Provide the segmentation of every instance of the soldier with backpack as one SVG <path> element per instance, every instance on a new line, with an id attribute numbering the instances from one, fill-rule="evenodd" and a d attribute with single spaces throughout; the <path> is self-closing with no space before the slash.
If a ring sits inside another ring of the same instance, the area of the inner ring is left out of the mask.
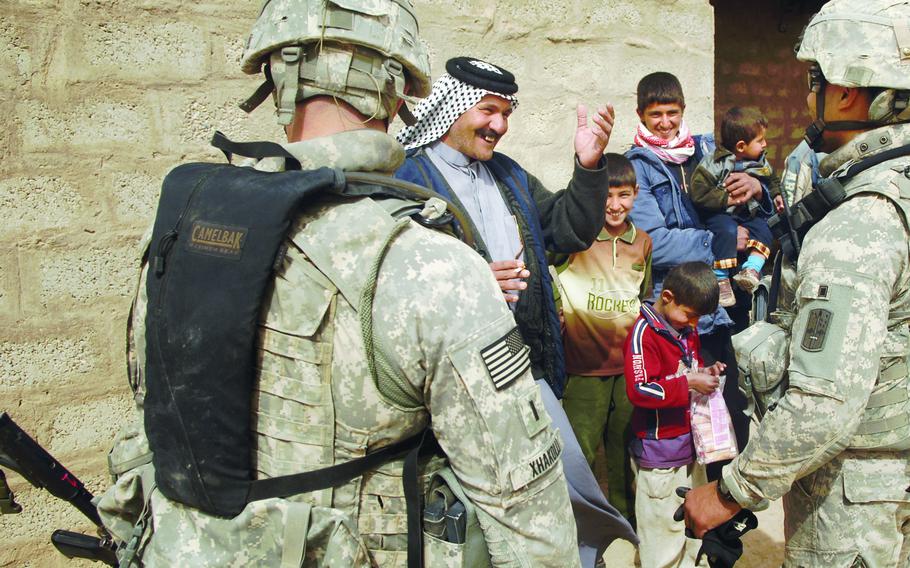
<path id="1" fill-rule="evenodd" d="M 265 81 L 245 105 L 249 110 L 271 96 L 288 142 L 234 143 L 219 135 L 214 143 L 239 164 L 186 164 L 166 177 L 153 229 L 145 241 L 141 274 L 128 328 L 130 384 L 137 400 L 137 420 L 118 436 L 109 460 L 116 482 L 98 501 L 99 514 L 117 541 L 121 566 L 250 565 L 275 566 L 578 565 L 575 527 L 559 456 L 562 448 L 530 371 L 529 352 L 486 262 L 453 234 L 472 240 L 450 220 L 461 213 L 423 189 L 386 177 L 404 161 L 404 149 L 385 131 L 407 94 L 426 95 L 429 71 L 410 1 L 400 0 L 329 2 L 322 0 L 268 0 L 256 22 L 243 55 L 244 72 L 264 73 Z"/>

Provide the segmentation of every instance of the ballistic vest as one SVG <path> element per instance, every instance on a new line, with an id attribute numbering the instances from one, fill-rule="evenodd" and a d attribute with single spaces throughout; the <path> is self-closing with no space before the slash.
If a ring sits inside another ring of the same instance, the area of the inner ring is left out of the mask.
<path id="1" fill-rule="evenodd" d="M 416 447 L 421 437 L 415 436 L 337 465 L 304 473 L 273 475 L 257 480 L 252 457 L 256 443 L 249 432 L 270 432 L 286 412 L 250 414 L 266 388 L 281 395 L 281 389 L 298 389 L 296 393 L 282 393 L 288 398 L 309 398 L 306 386 L 288 386 L 286 369 L 270 368 L 259 352 L 303 352 L 302 361 L 312 365 L 312 375 L 298 368 L 304 377 L 321 377 L 310 386 L 315 397 L 324 396 L 331 354 L 326 348 L 334 330 L 334 308 L 338 291 L 356 287 L 318 247 L 307 252 L 315 267 L 303 281 L 313 283 L 294 308 L 295 334 L 271 334 L 282 322 L 260 321 L 266 297 L 274 301 L 273 280 L 285 270 L 308 270 L 306 266 L 285 267 L 286 238 L 301 210 L 329 194 L 344 199 L 370 196 L 398 200 L 394 217 L 368 199 L 360 200 L 363 217 L 351 232 L 364 242 L 381 243 L 370 267 L 357 273 L 359 295 L 352 301 L 360 314 L 363 337 L 374 382 L 384 398 L 399 408 L 419 408 L 421 394 L 390 370 L 372 336 L 372 298 L 381 261 L 395 236 L 414 219 L 427 226 L 446 227 L 454 218 L 440 198 L 419 187 L 384 176 L 331 170 L 265 172 L 223 164 L 196 164 L 178 166 L 165 179 L 148 253 L 149 271 L 147 279 L 145 427 L 153 455 L 158 487 L 166 497 L 217 516 L 233 517 L 251 501 L 272 497 L 284 497 L 339 486 Z M 308 414 L 296 434 L 317 446 L 332 447 L 331 395 Z M 260 472 L 274 469 L 265 455 L 256 467 Z M 323 454 L 316 462 L 334 463 L 335 456 Z M 301 344 L 291 348 L 286 344 L 289 337 L 299 338 Z M 253 143 L 280 152 L 280 145 Z M 221 144 L 235 150 L 240 146 L 223 139 Z M 257 374 L 260 392 L 253 393 Z"/>
<path id="2" fill-rule="evenodd" d="M 862 450 L 901 450 L 910 449 L 910 342 L 910 298 L 905 298 L 902 304 L 892 309 L 888 316 L 887 335 L 882 340 L 881 363 L 878 378 L 867 403 L 861 421 L 847 448 Z M 732 339 L 742 377 L 741 388 L 751 402 L 749 409 L 760 417 L 773 410 L 788 388 L 787 372 L 792 326 L 794 315 L 784 310 L 774 314 L 774 322 L 758 321 Z M 816 223 L 832 208 L 847 200 L 859 195 L 879 195 L 889 200 L 899 213 L 908 236 L 908 254 L 910 254 L 910 167 L 895 166 L 887 183 L 873 183 L 860 173 L 842 183 L 843 196 L 826 211 L 816 204 L 811 212 Z M 794 237 L 793 242 L 798 242 L 808 229 L 804 229 L 798 240 Z"/>

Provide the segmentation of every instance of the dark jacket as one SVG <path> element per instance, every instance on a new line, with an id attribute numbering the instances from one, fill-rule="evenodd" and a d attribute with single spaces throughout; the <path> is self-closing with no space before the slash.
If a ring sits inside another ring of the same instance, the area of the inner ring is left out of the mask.
<path id="1" fill-rule="evenodd" d="M 581 167 L 576 160 L 572 179 L 567 189 L 552 193 L 538 180 L 505 155 L 495 152 L 493 158 L 486 162 L 511 212 L 515 215 L 525 247 L 526 266 L 530 273 L 527 289 L 520 294 L 514 314 L 523 339 L 529 348 L 534 378 L 546 378 L 557 397 L 561 397 L 565 380 L 564 354 L 545 252 L 569 253 L 587 250 L 604 225 L 604 210 L 608 187 L 607 171 L 602 162 L 600 169 L 590 170 Z M 410 151 L 404 165 L 396 172 L 395 177 L 430 188 L 461 207 L 460 201 L 421 147 Z M 472 227 L 477 243 L 477 250 L 489 263 L 491 259 L 476 227 Z"/>
<path id="2" fill-rule="evenodd" d="M 728 195 L 722 185 L 729 174 L 736 172 L 744 172 L 756 178 L 762 184 L 763 192 L 756 215 L 767 218 L 774 214 L 772 198 L 780 194 L 780 183 L 771 166 L 763 154 L 759 160 L 738 160 L 733 153 L 720 146 L 711 154 L 704 157 L 693 174 L 690 186 L 690 196 L 697 210 L 709 213 L 727 212 L 739 215 L 751 216 L 746 205 L 731 207 L 728 203 Z"/>

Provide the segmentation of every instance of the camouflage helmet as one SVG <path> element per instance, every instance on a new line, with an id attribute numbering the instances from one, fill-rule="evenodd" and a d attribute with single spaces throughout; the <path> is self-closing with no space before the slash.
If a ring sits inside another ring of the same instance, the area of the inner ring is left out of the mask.
<path id="1" fill-rule="evenodd" d="M 426 96 L 430 89 L 428 56 L 418 36 L 418 26 L 410 0 L 266 0 L 246 44 L 241 63 L 242 70 L 248 74 L 257 74 L 265 67 L 267 82 L 241 107 L 249 112 L 272 93 L 275 99 L 280 124 L 289 124 L 293 116 L 296 102 L 318 95 L 328 95 L 344 101 L 371 118 L 387 119 L 392 115 L 399 99 L 405 97 L 405 85 L 410 84 L 410 95 Z"/>
<path id="2" fill-rule="evenodd" d="M 827 83 L 848 87 L 877 87 L 885 89 L 870 105 L 870 120 L 878 123 L 899 122 L 908 119 L 907 101 L 910 90 L 910 4 L 891 0 L 832 0 L 824 5 L 806 27 L 797 54 L 798 60 L 816 62 Z"/>

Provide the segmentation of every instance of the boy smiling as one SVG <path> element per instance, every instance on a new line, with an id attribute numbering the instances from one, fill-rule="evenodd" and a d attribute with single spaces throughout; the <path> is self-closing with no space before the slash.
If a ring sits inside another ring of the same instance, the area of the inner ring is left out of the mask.
<path id="1" fill-rule="evenodd" d="M 627 430 L 632 409 L 624 388 L 622 344 L 638 313 L 640 302 L 651 295 L 651 240 L 647 233 L 635 227 L 628 219 L 638 192 L 634 168 L 625 156 L 609 153 L 604 156 L 610 176 L 603 229 L 589 249 L 554 261 L 558 266 L 558 281 L 565 324 L 563 333 L 568 379 L 563 401 L 563 406 L 588 463 L 593 464 L 597 449 L 603 438 L 607 463 L 609 502 L 628 518 L 632 516 L 631 472 L 628 467 Z"/>

